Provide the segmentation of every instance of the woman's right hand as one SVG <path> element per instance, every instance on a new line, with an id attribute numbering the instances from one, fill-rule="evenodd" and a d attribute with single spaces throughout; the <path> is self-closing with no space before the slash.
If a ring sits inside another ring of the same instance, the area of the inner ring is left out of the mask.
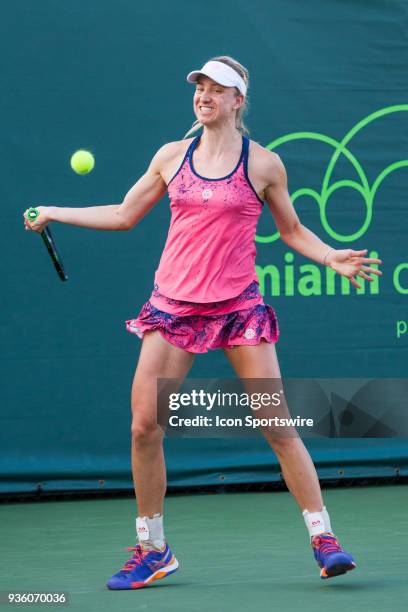
<path id="1" fill-rule="evenodd" d="M 35 206 L 39 213 L 38 217 L 35 220 L 31 221 L 28 218 L 28 209 L 23 213 L 24 218 L 25 231 L 34 231 L 38 233 L 41 233 L 47 225 L 48 223 L 52 221 L 50 214 L 51 207 L 47 206 Z"/>

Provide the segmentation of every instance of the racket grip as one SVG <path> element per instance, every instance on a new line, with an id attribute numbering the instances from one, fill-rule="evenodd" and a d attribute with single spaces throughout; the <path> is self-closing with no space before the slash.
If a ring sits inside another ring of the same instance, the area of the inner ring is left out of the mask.
<path id="1" fill-rule="evenodd" d="M 38 217 L 40 214 L 40 212 L 34 207 L 30 207 L 27 212 L 27 216 L 29 221 L 35 221 Z"/>

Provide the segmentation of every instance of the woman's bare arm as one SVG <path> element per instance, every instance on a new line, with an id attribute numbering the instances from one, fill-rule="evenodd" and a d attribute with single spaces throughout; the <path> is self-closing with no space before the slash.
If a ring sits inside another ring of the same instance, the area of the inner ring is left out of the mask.
<path id="1" fill-rule="evenodd" d="M 265 190 L 265 197 L 283 241 L 289 246 L 303 255 L 322 264 L 323 260 L 330 247 L 316 236 L 313 232 L 303 225 L 301 223 L 290 198 L 288 191 L 286 170 L 279 156 L 275 153 L 271 153 L 268 159 L 264 158 L 264 164 L 268 166 L 269 182 Z"/>
<path id="2" fill-rule="evenodd" d="M 291 201 L 288 191 L 286 171 L 282 162 L 277 154 L 269 152 L 263 155 L 262 170 L 269 177 L 267 186 L 265 190 L 265 198 L 269 206 L 282 239 L 290 248 L 315 261 L 329 266 L 341 275 L 346 276 L 356 288 L 362 288 L 354 277 L 358 276 L 369 281 L 373 280 L 372 274 L 379 275 L 383 273 L 376 268 L 372 268 L 370 264 L 382 264 L 381 259 L 365 257 L 368 249 L 358 250 L 348 249 L 336 250 L 325 243 L 315 234 L 301 223 Z"/>
<path id="3" fill-rule="evenodd" d="M 24 216 L 26 228 L 40 233 L 48 223 L 54 221 L 92 229 L 117 231 L 128 230 L 138 223 L 144 216 L 161 198 L 165 194 L 167 187 L 162 175 L 162 169 L 163 165 L 175 149 L 176 143 L 169 143 L 160 148 L 153 158 L 146 172 L 128 192 L 121 204 L 105 205 L 80 208 L 73 208 L 53 206 L 36 206 L 40 213 L 36 221 L 32 222 L 28 221 L 25 210 Z"/>

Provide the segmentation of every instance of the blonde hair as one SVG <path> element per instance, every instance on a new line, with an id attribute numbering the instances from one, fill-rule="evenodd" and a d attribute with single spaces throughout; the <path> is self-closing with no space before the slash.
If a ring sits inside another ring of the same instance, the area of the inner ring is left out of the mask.
<path id="1" fill-rule="evenodd" d="M 248 89 L 249 86 L 249 74 L 247 69 L 236 60 L 229 56 L 218 56 L 213 58 L 209 61 L 218 61 L 224 63 L 236 71 L 243 79 Z M 243 119 L 249 109 L 248 95 L 245 95 L 243 104 L 236 112 L 236 117 L 235 119 L 236 127 L 243 135 L 249 135 L 249 131 L 245 124 Z M 183 138 L 187 138 L 191 134 L 204 126 L 199 120 L 195 120 L 191 127 Z M 240 91 L 235 86 L 236 94 L 240 96 Z"/>

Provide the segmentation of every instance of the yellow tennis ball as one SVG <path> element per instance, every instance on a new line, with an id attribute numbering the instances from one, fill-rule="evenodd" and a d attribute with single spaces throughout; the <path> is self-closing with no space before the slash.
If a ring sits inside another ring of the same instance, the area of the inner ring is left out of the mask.
<path id="1" fill-rule="evenodd" d="M 70 162 L 72 169 L 78 174 L 83 175 L 91 172 L 95 165 L 95 161 L 93 155 L 89 151 L 83 150 L 77 150 L 72 156 Z"/>

